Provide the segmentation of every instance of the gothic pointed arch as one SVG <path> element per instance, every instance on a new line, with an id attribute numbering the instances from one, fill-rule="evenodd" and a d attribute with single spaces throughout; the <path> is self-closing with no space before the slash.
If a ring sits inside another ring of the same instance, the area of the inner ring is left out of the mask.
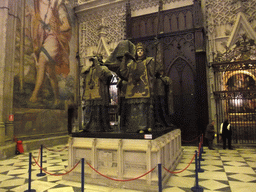
<path id="1" fill-rule="evenodd" d="M 179 56 L 170 64 L 168 69 L 167 70 L 167 74 L 172 80 L 173 87 L 174 109 L 175 113 L 174 118 L 174 122 L 183 129 L 184 133 L 185 132 L 189 131 L 184 128 L 187 127 L 196 126 L 196 120 L 195 122 L 196 117 L 195 112 L 194 114 L 196 108 L 195 93 L 195 75 L 193 71 L 189 62 L 184 58 L 180 56 Z"/>
<path id="2" fill-rule="evenodd" d="M 244 14 L 245 13 L 239 12 L 238 15 L 232 31 L 227 43 L 227 47 L 229 48 L 233 46 L 239 39 L 241 36 L 241 35 L 245 34 L 248 38 L 256 40 L 256 33 L 250 24 L 247 20 Z"/>
<path id="3" fill-rule="evenodd" d="M 173 79 L 174 91 L 174 92 L 178 93 L 182 91 L 184 93 L 193 93 L 194 91 L 194 83 L 195 75 L 188 61 L 184 58 L 180 56 L 179 56 L 171 63 L 169 69 L 167 69 L 167 74 Z"/>

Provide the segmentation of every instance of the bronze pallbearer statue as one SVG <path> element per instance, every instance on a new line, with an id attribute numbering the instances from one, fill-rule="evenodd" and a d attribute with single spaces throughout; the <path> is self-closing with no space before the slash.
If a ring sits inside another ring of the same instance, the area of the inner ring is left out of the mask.
<path id="1" fill-rule="evenodd" d="M 135 57 L 128 52 L 126 52 L 122 60 L 120 67 L 120 77 L 128 82 L 126 87 L 124 105 L 126 111 L 125 116 L 126 117 L 121 117 L 122 124 L 126 132 L 134 132 L 143 133 L 155 131 L 160 131 L 172 125 L 168 121 L 168 108 L 165 97 L 166 95 L 165 91 L 166 91 L 165 87 L 170 85 L 171 81 L 168 77 L 163 77 L 162 74 L 163 70 L 161 65 L 155 62 L 153 58 L 146 56 L 146 47 L 141 43 L 136 44 L 136 53 Z"/>
<path id="2" fill-rule="evenodd" d="M 89 69 L 82 73 L 82 75 L 84 78 L 84 89 L 83 100 L 85 101 L 84 114 L 84 119 L 83 130 L 91 132 L 107 132 L 112 131 L 109 120 L 108 108 L 110 103 L 109 86 L 112 76 L 111 71 L 107 67 L 103 65 L 102 56 L 98 55 L 98 56 L 93 57 L 89 60 L 93 63 Z"/>
<path id="3" fill-rule="evenodd" d="M 120 42 L 116 48 L 104 64 L 100 61 L 102 60 L 95 56 L 92 60 L 94 64 L 89 70 L 85 76 L 85 88 L 84 97 L 86 104 L 84 122 L 84 130 L 93 131 L 111 131 L 109 124 L 109 119 L 107 111 L 109 100 L 108 86 L 112 76 L 110 69 L 115 71 L 119 77 L 118 90 L 119 88 L 119 109 L 121 132 L 130 133 L 139 133 L 160 132 L 166 129 L 170 129 L 173 125 L 169 122 L 170 120 L 169 116 L 173 111 L 172 99 L 171 78 L 163 76 L 163 66 L 155 61 L 153 57 L 146 57 L 146 47 L 141 43 L 139 43 L 135 46 L 132 42 L 125 40 Z"/>

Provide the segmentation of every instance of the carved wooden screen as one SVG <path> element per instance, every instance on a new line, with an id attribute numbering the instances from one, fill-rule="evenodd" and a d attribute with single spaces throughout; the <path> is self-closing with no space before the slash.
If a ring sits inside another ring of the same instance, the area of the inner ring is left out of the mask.
<path id="1" fill-rule="evenodd" d="M 197 63 L 197 59 L 201 61 L 196 52 L 196 43 L 202 44 L 202 42 L 198 42 L 195 37 L 195 16 L 194 12 L 195 8 L 195 4 L 190 6 L 186 6 L 179 8 L 166 11 L 162 11 L 159 15 L 159 18 L 157 13 L 131 18 L 127 20 L 127 37 L 131 39 L 134 43 L 141 42 L 145 43 L 149 51 L 148 55 L 154 57 L 156 54 L 156 45 L 158 45 L 157 60 L 164 65 L 165 71 L 165 75 L 169 76 L 173 81 L 174 110 L 175 112 L 172 117 L 172 121 L 182 130 L 182 141 L 191 141 L 204 131 L 208 122 L 208 111 L 207 98 L 199 98 L 196 90 L 200 87 L 206 87 L 206 82 L 204 79 L 203 83 L 195 80 L 197 76 L 202 76 L 201 74 L 197 75 L 198 68 L 199 68 L 205 71 L 205 62 L 201 62 Z M 203 115 L 198 112 L 198 101 L 205 101 L 203 105 L 199 106 L 207 109 L 202 111 L 206 111 Z M 157 31 L 159 31 L 158 40 L 155 39 Z M 207 89 L 202 90 L 206 93 L 203 95 L 207 95 Z M 158 18 L 159 20 L 159 29 L 157 29 L 158 23 Z"/>
<path id="2" fill-rule="evenodd" d="M 158 15 L 157 13 L 140 16 L 131 18 L 127 27 L 127 36 L 133 38 L 140 38 L 144 37 L 148 38 L 150 37 L 154 37 L 158 31 L 160 35 L 177 32 L 188 30 L 190 30 L 194 28 L 193 19 L 193 6 L 187 6 L 182 8 L 174 9 L 175 10 L 162 11 L 159 17 L 160 20 L 159 29 L 157 29 L 158 25 Z"/>
<path id="3" fill-rule="evenodd" d="M 184 58 L 178 57 L 175 61 L 167 66 L 167 75 L 172 78 L 173 84 L 174 112 L 173 121 L 177 126 L 182 128 L 183 133 L 187 135 L 187 136 L 182 137 L 188 141 L 193 140 L 188 135 L 193 135 L 194 137 L 197 133 L 197 129 L 194 129 L 197 127 L 196 120 L 197 119 L 196 114 L 195 81 L 192 68 L 188 61 L 187 62 Z"/>

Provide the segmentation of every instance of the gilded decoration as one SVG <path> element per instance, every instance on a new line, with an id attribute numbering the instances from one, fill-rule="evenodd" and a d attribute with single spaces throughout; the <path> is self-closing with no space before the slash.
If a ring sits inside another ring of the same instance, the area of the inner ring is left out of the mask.
<path id="1" fill-rule="evenodd" d="M 235 47 L 231 49 L 224 45 L 226 50 L 225 52 L 221 54 L 222 53 L 217 52 L 217 54 L 213 53 L 214 59 L 214 63 L 236 62 L 240 61 L 255 60 L 256 60 L 255 53 L 256 55 L 256 49 L 255 40 L 251 39 L 248 38 L 246 34 L 243 34 L 240 38 L 235 44 Z M 240 67 L 244 67 L 247 65 L 244 65 L 240 64 Z M 251 65 L 249 65 L 246 67 L 251 67 Z M 226 66 L 229 67 L 234 67 L 232 66 Z"/>
<path id="2" fill-rule="evenodd" d="M 212 64 L 215 74 L 215 88 L 214 95 L 216 100 L 221 102 L 217 102 L 217 108 L 222 108 L 224 114 L 217 114 L 220 115 L 226 114 L 235 128 L 233 129 L 243 131 L 246 129 L 242 126 L 248 127 L 256 118 L 255 110 L 256 104 L 256 75 L 255 68 L 256 70 L 255 45 L 255 40 L 249 38 L 244 34 L 235 44 L 234 48 L 230 49 L 226 46 L 226 51 L 222 54 L 218 53 L 215 57 L 214 61 L 216 61 Z M 239 137 L 243 137 L 237 133 L 236 136 Z"/>
<path id="3" fill-rule="evenodd" d="M 84 99 L 86 100 L 97 99 L 101 99 L 101 96 L 99 91 L 100 89 L 100 83 L 99 76 L 95 73 L 92 72 L 97 69 L 94 68 L 96 67 L 92 68 L 90 68 L 89 73 L 89 74 L 85 80 L 85 84 L 88 85 L 92 85 L 89 87 L 90 86 L 86 86 L 85 90 Z"/>
<path id="4" fill-rule="evenodd" d="M 169 129 L 173 126 L 169 121 L 167 110 L 172 111 L 172 92 L 171 79 L 163 74 L 163 70 L 161 65 L 157 65 L 153 58 L 147 56 L 146 46 L 142 43 L 138 43 L 136 46 L 128 40 L 125 40 L 120 42 L 104 63 L 102 55 L 97 55 L 89 59 L 92 63 L 91 67 L 83 72 L 82 75 L 84 79 L 84 90 L 83 99 L 85 103 L 83 113 L 83 132 L 109 132 L 113 131 L 109 125 L 109 117 L 108 110 L 110 109 L 109 105 L 111 101 L 109 91 L 109 87 L 111 83 L 112 74 L 108 68 L 113 68 L 113 66 L 117 66 L 116 73 L 119 77 L 117 88 L 125 94 L 118 97 L 118 106 L 120 110 L 120 126 L 123 132 L 128 133 L 136 133 L 159 132 L 168 128 Z"/>
<path id="5" fill-rule="evenodd" d="M 137 65 L 137 63 L 133 63 L 133 66 L 130 67 L 133 68 L 134 72 L 136 70 L 141 70 L 144 72 L 140 75 L 139 79 L 142 80 L 137 82 L 138 83 L 131 82 L 133 81 L 128 81 L 126 94 L 126 98 L 149 98 L 150 96 L 150 91 L 148 79 L 148 73 L 146 69 L 147 68 L 147 64 L 151 61 L 150 58 L 148 59 L 140 62 L 143 64 L 141 65 Z M 140 66 L 141 69 L 139 69 L 139 66 Z"/>

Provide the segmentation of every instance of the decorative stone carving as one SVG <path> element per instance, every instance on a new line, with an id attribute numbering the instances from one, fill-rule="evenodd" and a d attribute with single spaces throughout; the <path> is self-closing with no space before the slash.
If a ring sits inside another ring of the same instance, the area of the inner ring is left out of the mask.
<path id="1" fill-rule="evenodd" d="M 206 0 L 205 3 L 205 26 L 206 34 L 209 40 L 207 45 L 208 53 L 208 59 L 210 62 L 213 61 L 213 58 L 227 51 L 227 48 L 231 48 L 242 35 L 245 34 L 250 38 L 254 39 L 255 28 L 256 16 L 256 2 L 253 0 L 246 0 L 248 1 L 240 0 L 229 0 L 225 1 L 217 0 Z"/>
<path id="2" fill-rule="evenodd" d="M 250 24 L 246 19 L 245 14 L 241 13 L 239 13 L 233 29 L 229 39 L 227 43 L 227 47 L 232 47 L 238 40 L 243 34 L 245 34 L 251 39 L 252 39 L 256 40 L 256 33 L 253 29 Z"/>
<path id="3" fill-rule="evenodd" d="M 205 3 L 206 11 L 205 9 L 206 22 L 206 26 L 207 32 L 211 32 L 212 31 L 212 27 L 210 26 L 217 26 L 229 24 L 233 25 L 235 22 L 237 11 L 238 8 L 242 6 L 245 7 L 241 10 L 246 10 L 247 17 L 249 20 L 256 19 L 256 2 L 253 0 L 242 1 L 232 0 L 225 1 L 219 0 L 206 0 Z M 238 5 L 239 2 L 243 4 Z"/>
<path id="4" fill-rule="evenodd" d="M 105 36 L 107 42 L 117 42 L 125 38 L 125 4 L 121 4 L 121 5 L 111 7 L 107 9 L 103 9 L 101 8 L 85 11 L 83 13 L 79 13 L 79 22 L 81 26 L 82 24 L 82 28 L 80 28 L 80 39 L 83 39 L 80 44 L 80 48 L 85 47 L 92 46 L 96 46 L 99 41 L 99 30 L 101 26 L 102 22 L 102 19 L 104 19 L 104 23 L 106 27 L 105 32 L 107 33 L 106 38 Z"/>
<path id="5" fill-rule="evenodd" d="M 131 6 L 131 10 L 134 11 L 142 9 L 151 8 L 149 7 L 154 7 L 158 6 L 159 2 L 159 0 L 140 0 L 142 1 L 135 0 L 131 0 L 130 2 Z"/>
<path id="6" fill-rule="evenodd" d="M 134 0 L 130 0 L 131 8 L 132 11 L 137 11 L 143 9 L 151 8 L 154 7 L 158 7 L 159 3 L 159 0 L 140 0 L 142 1 Z M 162 0 L 163 5 L 166 4 L 175 3 L 185 1 L 183 0 Z"/>

